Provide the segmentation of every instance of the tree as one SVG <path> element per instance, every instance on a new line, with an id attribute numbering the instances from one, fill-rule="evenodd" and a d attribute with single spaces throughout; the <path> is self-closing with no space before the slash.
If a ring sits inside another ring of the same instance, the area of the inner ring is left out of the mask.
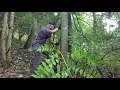
<path id="1" fill-rule="evenodd" d="M 64 55 L 66 55 L 68 51 L 68 12 L 62 12 L 61 15 L 61 53 Z"/>
<path id="2" fill-rule="evenodd" d="M 32 44 L 32 43 L 36 37 L 36 33 L 37 25 L 37 20 L 38 19 L 34 18 L 33 23 L 31 30 L 31 32 L 24 46 L 24 49 L 28 49 Z"/>
<path id="3" fill-rule="evenodd" d="M 95 36 L 96 34 L 97 23 L 96 18 L 96 14 L 97 13 L 93 12 L 93 31 Z"/>
<path id="4" fill-rule="evenodd" d="M 6 48 L 7 51 L 6 56 L 7 54 L 6 58 L 7 56 L 6 60 L 7 58 L 7 63 L 6 61 L 7 65 L 8 68 L 10 66 L 11 56 L 11 48 L 12 36 L 14 23 L 14 12 L 11 12 L 10 16 L 9 27 L 8 32 L 7 45 L 7 50 Z"/>
<path id="5" fill-rule="evenodd" d="M 72 13 L 68 12 L 68 36 L 70 36 L 72 28 L 72 25 L 71 14 Z M 71 48 L 72 48 L 70 44 L 70 40 L 68 40 L 68 50 L 70 54 L 71 52 Z"/>
<path id="6" fill-rule="evenodd" d="M 4 15 L 3 25 L 2 34 L 2 61 L 3 67 L 6 67 L 6 33 L 8 24 L 7 20 L 8 22 L 8 12 L 5 12 Z"/>

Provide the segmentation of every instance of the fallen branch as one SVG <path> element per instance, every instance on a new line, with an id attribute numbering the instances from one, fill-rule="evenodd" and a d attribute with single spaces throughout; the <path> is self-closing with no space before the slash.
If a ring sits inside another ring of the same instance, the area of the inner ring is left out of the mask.
<path id="1" fill-rule="evenodd" d="M 108 51 L 107 52 L 104 56 L 103 54 L 103 57 L 99 60 L 103 60 L 106 56 L 107 55 L 112 52 L 117 51 L 115 50 L 120 50 L 120 47 L 113 47 Z"/>

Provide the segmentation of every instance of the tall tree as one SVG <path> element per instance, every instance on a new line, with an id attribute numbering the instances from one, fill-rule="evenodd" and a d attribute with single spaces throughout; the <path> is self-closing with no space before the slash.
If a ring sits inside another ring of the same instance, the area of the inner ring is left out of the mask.
<path id="1" fill-rule="evenodd" d="M 96 18 L 96 14 L 97 13 L 93 12 L 93 31 L 95 36 L 96 34 L 97 23 Z"/>
<path id="2" fill-rule="evenodd" d="M 4 15 L 3 25 L 2 34 L 2 61 L 3 67 L 6 67 L 6 32 L 8 25 L 8 12 L 5 12 Z"/>
<path id="3" fill-rule="evenodd" d="M 61 15 L 61 53 L 64 55 L 66 55 L 68 51 L 68 12 L 62 12 Z"/>
<path id="4" fill-rule="evenodd" d="M 14 12 L 11 12 L 10 16 L 9 27 L 8 32 L 7 45 L 7 50 L 6 48 L 7 52 L 6 54 L 7 56 L 6 60 L 7 58 L 7 60 L 6 64 L 7 62 L 7 67 L 6 68 L 10 67 L 11 55 L 11 49 L 12 35 L 14 23 Z"/>
<path id="5" fill-rule="evenodd" d="M 37 19 L 35 17 L 33 20 L 33 24 L 31 30 L 31 32 L 24 46 L 24 50 L 25 49 L 31 48 L 29 47 L 33 44 L 32 43 L 36 37 L 36 33 L 37 25 Z"/>
<path id="6" fill-rule="evenodd" d="M 68 36 L 72 35 L 71 34 L 72 27 L 71 14 L 72 13 L 68 12 Z M 70 40 L 68 40 L 68 52 L 71 53 L 71 48 L 72 48 L 70 44 Z"/>

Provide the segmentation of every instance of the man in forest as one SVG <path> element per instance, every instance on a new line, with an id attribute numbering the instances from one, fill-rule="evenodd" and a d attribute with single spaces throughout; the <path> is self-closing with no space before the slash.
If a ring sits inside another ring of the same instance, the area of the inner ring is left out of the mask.
<path id="1" fill-rule="evenodd" d="M 58 45 L 58 43 L 55 43 L 52 39 L 51 37 L 53 33 L 57 32 L 58 30 L 58 28 L 56 28 L 56 22 L 54 21 L 50 21 L 52 22 L 48 22 L 50 23 L 46 26 L 41 27 L 41 29 L 35 41 L 32 46 L 33 52 L 34 50 L 34 56 L 35 60 L 33 64 L 33 72 L 35 70 L 37 66 L 41 63 L 41 55 L 43 53 L 38 51 L 37 52 L 38 48 L 42 48 L 40 47 L 45 44 L 48 39 L 48 43 L 54 45 Z"/>

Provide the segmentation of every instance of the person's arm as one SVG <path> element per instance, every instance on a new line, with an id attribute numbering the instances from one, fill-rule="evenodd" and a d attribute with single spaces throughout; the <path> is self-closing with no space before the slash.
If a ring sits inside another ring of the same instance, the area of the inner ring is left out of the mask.
<path id="1" fill-rule="evenodd" d="M 55 30 L 49 30 L 53 33 L 54 33 L 58 31 L 58 28 L 53 29 Z"/>
<path id="2" fill-rule="evenodd" d="M 48 43 L 51 44 L 55 44 L 53 40 L 51 39 L 53 38 L 48 38 Z"/>

